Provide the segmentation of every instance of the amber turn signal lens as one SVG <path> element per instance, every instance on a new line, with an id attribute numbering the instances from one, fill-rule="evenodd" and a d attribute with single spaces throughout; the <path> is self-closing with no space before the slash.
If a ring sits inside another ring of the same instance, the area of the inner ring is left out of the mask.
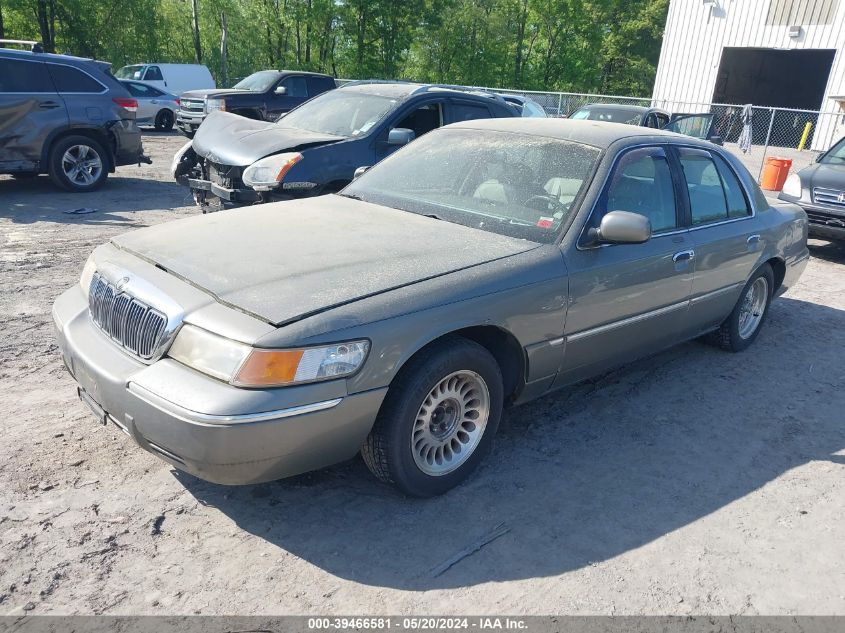
<path id="1" fill-rule="evenodd" d="M 303 350 L 296 350 L 282 351 L 254 349 L 243 363 L 235 378 L 235 384 L 247 386 L 265 386 L 289 384 L 293 382 L 301 359 L 303 355 Z"/>

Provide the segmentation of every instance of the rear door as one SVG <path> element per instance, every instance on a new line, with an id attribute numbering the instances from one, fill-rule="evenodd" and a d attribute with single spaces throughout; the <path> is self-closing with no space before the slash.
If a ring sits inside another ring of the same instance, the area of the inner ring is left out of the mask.
<path id="1" fill-rule="evenodd" d="M 95 67 L 91 67 L 90 72 L 77 67 L 59 63 L 50 62 L 46 64 L 55 86 L 64 101 L 70 121 L 74 124 L 88 124 L 100 126 L 111 118 L 111 111 L 114 104 L 106 96 L 108 89 L 103 80 L 97 79 L 95 75 L 101 72 Z"/>
<path id="2" fill-rule="evenodd" d="M 728 315 L 738 300 L 741 290 L 757 262 L 763 245 L 764 235 L 755 231 L 751 204 L 733 169 L 716 153 L 702 149 L 680 147 L 676 151 L 686 187 L 685 195 L 690 217 L 690 234 L 696 255 L 696 266 L 691 298 L 687 335 L 691 336 L 718 326 Z"/>
<path id="3" fill-rule="evenodd" d="M 680 340 L 686 318 L 691 289 L 695 254 L 684 222 L 678 182 L 673 176 L 666 147 L 657 145 L 630 149 L 620 155 L 605 185 L 582 235 L 582 243 L 565 254 L 570 280 L 570 297 L 565 329 L 565 350 L 563 367 L 556 382 L 558 386 L 572 383 L 612 367 L 669 346 Z M 629 211 L 649 217 L 652 227 L 652 237 L 643 244 L 606 244 L 590 245 L 583 239 L 589 228 L 599 226 L 602 217 L 609 211 Z"/>
<path id="4" fill-rule="evenodd" d="M 52 132 L 68 125 L 68 114 L 63 100 L 56 91 L 45 63 L 40 61 L 0 57 L 0 170 L 38 170 L 44 144 Z"/>
<path id="5" fill-rule="evenodd" d="M 138 109 L 136 118 L 139 122 L 144 121 L 153 120 L 161 107 L 158 99 L 163 93 L 156 88 L 142 83 L 132 82 L 128 82 L 124 84 L 130 93 L 138 102 Z"/>

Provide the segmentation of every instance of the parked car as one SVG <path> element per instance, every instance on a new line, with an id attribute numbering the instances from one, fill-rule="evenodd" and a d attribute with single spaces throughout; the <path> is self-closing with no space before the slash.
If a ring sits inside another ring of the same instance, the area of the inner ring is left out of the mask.
<path id="1" fill-rule="evenodd" d="M 138 107 L 136 118 L 138 125 L 153 125 L 156 130 L 169 131 L 173 128 L 177 111 L 179 107 L 179 98 L 174 95 L 140 82 L 121 80 L 121 83 L 138 102 Z"/>
<path id="2" fill-rule="evenodd" d="M 187 137 L 192 138 L 200 124 L 211 111 L 225 111 L 252 119 L 264 121 L 276 121 L 279 117 L 311 98 L 336 87 L 334 78 L 326 75 L 296 71 L 265 70 L 254 73 L 237 83 L 230 89 L 204 90 L 196 90 L 185 93 L 182 97 L 181 104 L 177 119 L 177 126 Z"/>
<path id="3" fill-rule="evenodd" d="M 500 93 L 500 95 L 503 99 L 517 110 L 522 117 L 533 117 L 544 118 L 548 116 L 544 108 L 535 101 L 526 96 L 510 94 Z"/>
<path id="4" fill-rule="evenodd" d="M 663 109 L 632 105 L 608 104 L 591 104 L 582 107 L 572 113 L 569 118 L 580 120 L 589 120 L 619 123 L 666 130 L 709 141 L 721 145 L 723 141 L 715 131 L 715 116 L 710 113 L 677 113 L 671 114 Z"/>
<path id="5" fill-rule="evenodd" d="M 516 116 L 515 110 L 493 93 L 470 92 L 448 87 L 397 82 L 370 82 L 349 84 L 316 97 L 274 123 L 249 120 L 223 112 L 213 112 L 191 142 L 185 145 L 174 158 L 172 173 L 179 183 L 189 187 L 202 210 L 217 209 L 222 205 L 246 204 L 322 194 L 340 190 L 352 180 L 356 169 L 372 165 L 414 139 L 446 123 L 481 118 Z"/>
<path id="6" fill-rule="evenodd" d="M 137 64 L 123 67 L 114 74 L 119 79 L 139 81 L 163 91 L 179 96 L 188 90 L 209 89 L 214 89 L 216 84 L 207 66 L 196 64 L 168 64 L 156 63 L 154 64 Z"/>
<path id="7" fill-rule="evenodd" d="M 0 48 L 0 173 L 11 174 L 17 178 L 27 178 L 47 173 L 58 186 L 73 192 L 86 192 L 100 187 L 117 166 L 151 161 L 143 154 L 140 132 L 136 124 L 137 101 L 109 72 L 108 63 L 68 56 Z"/>
<path id="8" fill-rule="evenodd" d="M 767 317 L 770 300 L 796 283 L 808 260 L 806 214 L 796 205 L 771 206 L 739 159 L 711 144 L 655 130 L 581 121 L 511 118 L 467 121 L 430 132 L 366 172 L 338 194 L 260 206 L 234 213 L 200 216 L 134 231 L 94 250 L 77 283 L 58 298 L 53 309 L 61 352 L 83 398 L 102 423 L 115 423 L 144 448 L 178 468 L 219 484 L 245 484 L 285 477 L 351 458 L 360 450 L 372 473 L 413 496 L 443 493 L 463 480 L 488 453 L 505 405 L 521 403 L 674 344 L 706 334 L 725 350 L 742 351 L 753 343 Z"/>
<path id="9" fill-rule="evenodd" d="M 806 211 L 809 221 L 809 232 L 811 236 L 836 241 L 845 241 L 845 138 L 842 138 L 825 152 L 818 156 L 815 163 L 788 177 L 778 199 L 798 204 Z"/>

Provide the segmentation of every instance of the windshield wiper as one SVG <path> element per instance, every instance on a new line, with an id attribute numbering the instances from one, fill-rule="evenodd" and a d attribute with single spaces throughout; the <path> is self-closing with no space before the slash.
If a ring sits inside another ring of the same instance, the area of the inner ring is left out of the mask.
<path id="1" fill-rule="evenodd" d="M 442 217 L 437 215 L 437 214 L 432 213 L 429 213 L 425 214 L 421 214 L 425 217 L 428 217 L 434 219 L 443 221 L 442 220 L 444 219 Z"/>
<path id="2" fill-rule="evenodd" d="M 338 192 L 336 195 L 359 201 L 364 201 L 362 197 L 358 195 L 354 194 Z"/>

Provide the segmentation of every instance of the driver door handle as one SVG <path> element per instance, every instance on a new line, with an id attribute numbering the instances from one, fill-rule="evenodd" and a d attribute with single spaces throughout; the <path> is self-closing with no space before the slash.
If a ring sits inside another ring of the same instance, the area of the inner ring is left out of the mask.
<path id="1" fill-rule="evenodd" d="M 52 109 L 60 107 L 60 104 L 55 101 L 49 100 L 47 101 L 43 101 L 39 102 L 39 107 L 45 109 Z"/>
<path id="2" fill-rule="evenodd" d="M 694 259 L 695 255 L 694 250 L 686 250 L 675 253 L 673 257 L 673 262 L 677 263 Z"/>

